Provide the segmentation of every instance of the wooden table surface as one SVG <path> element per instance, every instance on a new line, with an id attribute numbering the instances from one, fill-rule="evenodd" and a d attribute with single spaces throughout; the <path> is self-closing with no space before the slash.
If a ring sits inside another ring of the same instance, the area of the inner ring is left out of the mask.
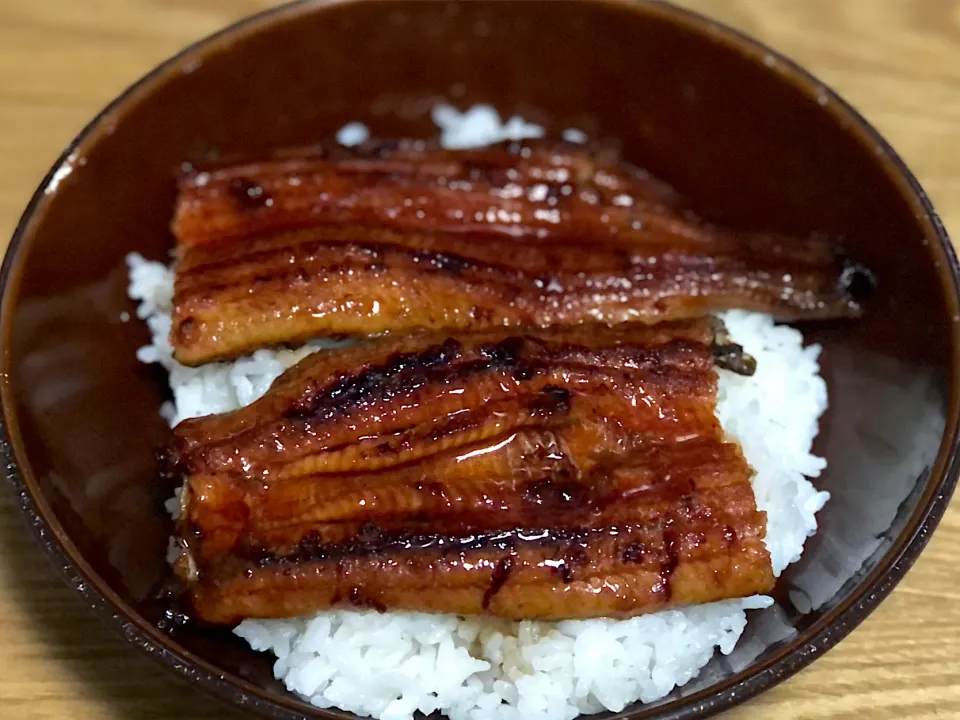
<path id="1" fill-rule="evenodd" d="M 960 0 L 683 0 L 682 4 L 708 13 L 757 37 L 798 60 L 858 107 L 899 150 L 930 194 L 948 229 L 960 238 Z M 259 0 L 0 0 L 0 239 L 5 243 L 36 185 L 62 149 L 92 115 L 130 83 L 184 45 L 273 2 Z M 0 496 L 0 643 L 4 656 L 0 680 L 0 716 L 25 720 L 76 718 L 142 719 L 155 718 L 240 718 L 239 714 L 183 684 L 127 646 L 102 625 L 60 581 L 34 543 L 5 488 Z M 890 598 L 850 637 L 796 677 L 729 715 L 740 718 L 960 718 L 960 569 L 960 506 L 954 504 L 921 559 Z"/>

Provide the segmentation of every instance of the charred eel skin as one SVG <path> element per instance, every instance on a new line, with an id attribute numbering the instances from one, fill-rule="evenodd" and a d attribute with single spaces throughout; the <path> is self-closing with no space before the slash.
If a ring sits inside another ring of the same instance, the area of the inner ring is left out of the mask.
<path id="1" fill-rule="evenodd" d="M 471 151 L 445 151 L 412 142 L 345 150 L 309 153 L 188 172 L 182 176 L 173 227 L 179 245 L 171 338 L 177 360 L 188 365 L 231 358 L 263 346 L 300 343 L 317 336 L 357 336 L 422 329 L 454 331 L 685 319 L 732 307 L 769 312 L 784 320 L 856 317 L 872 285 L 870 273 L 844 259 L 831 241 L 729 233 L 701 223 L 660 182 L 611 158 L 576 147 L 513 144 Z"/>
<path id="2" fill-rule="evenodd" d="M 377 339 L 309 356 L 280 377 L 262 399 L 235 412 L 184 421 L 175 428 L 166 470 L 184 480 L 183 509 L 177 532 L 181 555 L 175 566 L 199 620 L 228 625 L 248 617 L 289 617 L 340 605 L 529 618 L 624 617 L 671 607 L 767 592 L 774 582 L 765 543 L 766 515 L 757 509 L 750 482 L 751 472 L 738 446 L 726 440 L 716 417 L 715 348 L 723 330 L 713 319 L 651 325 L 483 331 L 457 336 L 427 332 Z M 741 358 L 730 365 L 748 372 L 749 361 Z M 724 355 L 729 361 L 736 347 L 724 341 Z"/>

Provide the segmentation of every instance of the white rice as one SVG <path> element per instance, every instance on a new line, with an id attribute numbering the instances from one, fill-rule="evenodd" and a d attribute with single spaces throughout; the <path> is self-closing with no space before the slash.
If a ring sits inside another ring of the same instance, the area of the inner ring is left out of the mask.
<path id="1" fill-rule="evenodd" d="M 746 626 L 746 610 L 768 607 L 770 598 L 755 597 L 661 612 L 631 619 L 515 623 L 491 619 L 417 613 L 334 610 L 292 620 L 245 620 L 234 631 L 254 648 L 277 656 L 273 672 L 289 689 L 317 707 L 334 707 L 383 720 L 407 720 L 418 710 L 426 715 L 439 710 L 453 720 L 559 720 L 605 710 L 618 711 L 634 701 L 653 702 L 694 678 L 717 650 L 729 655 Z M 776 575 L 801 556 L 804 541 L 817 530 L 815 514 L 828 499 L 827 493 L 817 492 L 808 479 L 821 473 L 826 461 L 809 453 L 827 402 L 826 386 L 819 374 L 817 345 L 804 348 L 801 332 L 774 324 L 767 315 L 735 311 L 722 314 L 730 335 L 757 359 L 757 373 L 749 379 L 720 370 L 718 415 L 726 431 L 739 441 L 755 473 L 754 485 L 758 506 L 768 513 L 767 543 Z M 233 362 L 187 368 L 174 361 L 168 340 L 173 277 L 170 267 L 130 254 L 130 296 L 139 301 L 138 316 L 148 324 L 154 341 L 138 351 L 138 359 L 167 368 L 174 401 L 161 410 L 168 422 L 238 408 L 260 397 L 279 374 L 311 352 L 337 345 L 320 339 L 297 350 L 262 350 Z M 446 146 L 459 148 L 543 135 L 543 129 L 515 117 L 502 124 L 494 108 L 478 105 L 464 113 L 441 105 L 432 113 Z M 366 127 L 352 123 L 340 132 L 345 144 L 367 136 Z M 175 515 L 180 509 L 175 497 L 167 508 Z M 570 139 L 583 142 L 584 135 L 575 130 Z"/>
<path id="2" fill-rule="evenodd" d="M 440 130 L 440 142 L 445 148 L 460 149 L 483 146 L 505 141 L 532 139 L 543 137 L 544 131 L 541 126 L 529 123 L 518 116 L 512 116 L 505 122 L 501 122 L 499 115 L 492 106 L 480 104 L 473 106 L 462 113 L 452 106 L 441 104 L 433 108 L 431 118 Z"/>
<path id="3" fill-rule="evenodd" d="M 369 139 L 370 134 L 368 129 L 364 124 L 357 122 L 351 122 L 341 128 L 336 135 L 336 139 L 339 144 L 345 146 L 352 146 L 359 145 Z"/>
<path id="4" fill-rule="evenodd" d="M 562 136 L 563 140 L 569 143 L 576 144 L 585 144 L 587 141 L 587 135 L 582 131 L 576 128 L 568 128 L 563 131 Z"/>

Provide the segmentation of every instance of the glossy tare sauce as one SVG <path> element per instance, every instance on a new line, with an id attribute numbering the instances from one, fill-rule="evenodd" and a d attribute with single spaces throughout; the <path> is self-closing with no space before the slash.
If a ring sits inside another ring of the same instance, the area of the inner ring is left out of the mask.
<path id="1" fill-rule="evenodd" d="M 855 317 L 872 285 L 869 272 L 849 262 L 829 240 L 736 234 L 718 230 L 697 220 L 664 185 L 635 169 L 579 147 L 512 144 L 479 150 L 444 151 L 419 143 L 398 143 L 365 148 L 282 155 L 268 161 L 191 170 L 182 176 L 173 228 L 179 244 L 171 340 L 178 361 L 190 365 L 231 358 L 263 346 L 301 343 L 316 336 L 357 336 L 422 329 L 460 331 L 492 328 L 570 326 L 585 323 L 653 322 L 702 316 L 715 310 L 738 307 L 772 313 L 787 320 Z"/>
<path id="2" fill-rule="evenodd" d="M 730 342 L 718 345 L 719 322 L 702 319 L 656 325 L 589 326 L 517 332 L 506 329 L 461 334 L 425 333 L 382 338 L 308 357 L 279 378 L 265 397 L 236 412 L 185 421 L 176 427 L 167 470 L 185 481 L 184 512 L 177 530 L 182 555 L 176 565 L 198 619 L 226 625 L 246 617 L 295 617 L 341 604 L 369 607 L 534 618 L 615 617 L 769 591 L 774 581 L 764 541 L 765 515 L 756 508 L 747 465 L 738 446 L 725 440 L 716 416 L 715 354 L 741 370 L 750 365 Z"/>

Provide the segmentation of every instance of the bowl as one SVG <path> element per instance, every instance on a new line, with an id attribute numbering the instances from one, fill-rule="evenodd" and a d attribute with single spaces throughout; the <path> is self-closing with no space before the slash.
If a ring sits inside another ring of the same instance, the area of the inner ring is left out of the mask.
<path id="1" fill-rule="evenodd" d="M 676 186 L 707 218 L 743 229 L 836 234 L 878 277 L 878 294 L 861 323 L 807 325 L 806 337 L 823 345 L 822 365 L 832 401 L 814 448 L 830 465 L 815 484 L 833 495 L 801 560 L 782 576 L 774 606 L 754 613 L 734 654 L 714 658 L 698 678 L 655 705 L 630 707 L 615 717 L 697 718 L 728 708 L 795 673 L 850 632 L 890 592 L 919 554 L 944 511 L 957 477 L 960 353 L 957 258 L 921 187 L 887 143 L 851 108 L 821 83 L 775 52 L 719 24 L 660 2 L 356 0 L 296 3 L 254 17 L 193 46 L 155 70 L 106 108 L 75 140 L 46 177 L 22 217 L 2 268 L 2 455 L 23 512 L 44 550 L 91 608 L 133 645 L 196 685 L 266 718 L 349 717 L 303 705 L 272 678 L 271 662 L 227 633 L 172 626 L 153 592 L 164 573 L 164 549 L 170 528 L 153 489 L 154 452 L 169 433 L 158 413 L 166 389 L 159 372 L 136 361 L 135 350 L 149 338 L 126 294 L 124 257 L 130 250 L 161 260 L 173 245 L 168 227 L 175 194 L 174 169 L 183 161 L 318 141 L 353 119 L 365 122 L 376 136 L 432 136 L 429 108 L 441 100 L 465 107 L 483 101 L 554 129 L 576 127 L 621 147 L 626 156 Z"/>

